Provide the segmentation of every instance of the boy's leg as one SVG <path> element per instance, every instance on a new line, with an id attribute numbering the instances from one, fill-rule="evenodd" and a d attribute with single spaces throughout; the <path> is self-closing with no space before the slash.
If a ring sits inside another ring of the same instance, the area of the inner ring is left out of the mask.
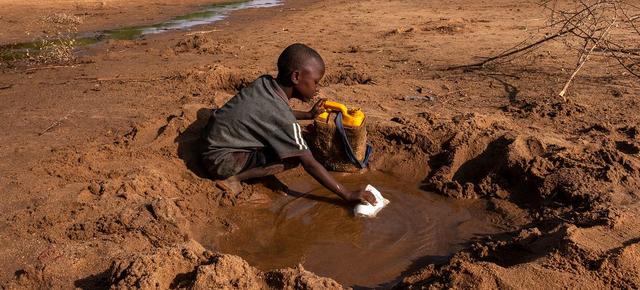
<path id="1" fill-rule="evenodd" d="M 229 192 L 235 194 L 239 193 L 242 189 L 241 181 L 274 175 L 288 169 L 295 168 L 298 164 L 290 161 L 278 163 L 273 163 L 274 158 L 270 156 L 265 156 L 263 152 L 253 152 L 251 157 L 249 157 L 245 166 L 244 170 L 237 174 L 218 182 L 217 185 L 221 189 Z"/>
<path id="2" fill-rule="evenodd" d="M 252 168 L 242 172 L 232 177 L 239 181 L 268 176 L 277 174 L 285 170 L 285 164 L 273 164 L 271 165 L 267 165 L 265 166 Z"/>
<path id="3" fill-rule="evenodd" d="M 218 181 L 216 185 L 223 190 L 235 194 L 239 193 L 242 189 L 241 181 L 256 178 L 264 177 L 276 174 L 282 172 L 285 168 L 284 164 L 274 164 L 266 166 L 251 168 L 240 173 L 236 175 L 230 177 L 224 180 Z"/>

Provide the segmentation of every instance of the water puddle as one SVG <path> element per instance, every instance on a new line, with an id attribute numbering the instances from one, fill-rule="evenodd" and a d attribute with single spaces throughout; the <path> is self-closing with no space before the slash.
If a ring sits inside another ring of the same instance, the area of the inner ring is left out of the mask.
<path id="1" fill-rule="evenodd" d="M 373 219 L 354 218 L 350 208 L 346 208 L 329 192 L 307 177 L 283 181 L 292 188 L 307 193 L 308 197 L 278 196 L 270 205 L 260 208 L 246 206 L 224 209 L 224 215 L 237 227 L 231 233 L 199 239 L 205 246 L 221 252 L 239 255 L 255 266 L 263 270 L 295 266 L 300 262 L 306 269 L 323 276 L 331 277 L 346 286 L 361 287 L 376 287 L 392 282 L 404 271 L 411 267 L 413 263 L 445 261 L 450 255 L 463 247 L 463 243 L 476 236 L 498 232 L 497 228 L 492 225 L 483 200 L 465 201 L 448 199 L 419 189 L 417 183 L 407 182 L 381 172 L 371 172 L 366 174 L 339 177 L 343 183 L 351 187 L 363 186 L 371 182 L 392 202 Z"/>
<path id="2" fill-rule="evenodd" d="M 155 34 L 169 31 L 182 30 L 186 30 L 199 25 L 210 24 L 225 19 L 231 12 L 244 9 L 255 8 L 264 8 L 277 6 L 281 4 L 282 0 L 253 0 L 251 1 L 241 1 L 209 5 L 204 6 L 200 11 L 176 17 L 167 21 L 151 25 L 143 26 L 126 27 L 112 30 L 90 33 L 86 33 L 75 36 L 75 47 L 81 47 L 97 43 L 101 41 L 110 39 L 125 40 L 131 40 L 139 38 L 145 35 Z M 0 60 L 11 60 L 23 58 L 35 54 L 40 50 L 47 49 L 47 45 L 54 45 L 58 42 L 53 40 L 48 42 L 38 41 L 4 45 L 0 45 Z"/>
<path id="3" fill-rule="evenodd" d="M 176 17 L 170 20 L 160 23 L 148 26 L 130 27 L 107 31 L 100 33 L 96 38 L 103 39 L 114 39 L 129 40 L 137 38 L 144 35 L 153 34 L 176 30 L 185 30 L 200 25 L 210 24 L 224 19 L 228 17 L 229 13 L 238 10 L 253 8 L 264 8 L 276 6 L 281 4 L 281 0 L 254 0 L 250 1 L 243 1 L 211 5 L 206 6 L 200 11 Z"/>

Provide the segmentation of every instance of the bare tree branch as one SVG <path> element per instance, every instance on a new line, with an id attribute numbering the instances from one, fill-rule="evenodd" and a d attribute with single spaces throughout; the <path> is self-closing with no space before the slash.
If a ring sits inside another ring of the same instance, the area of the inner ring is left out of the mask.
<path id="1" fill-rule="evenodd" d="M 565 84 L 561 91 L 558 95 L 566 102 L 565 94 L 568 88 L 572 81 L 588 60 L 590 55 L 593 51 L 600 43 L 603 40 L 607 37 L 610 30 L 612 26 L 616 23 L 615 18 L 600 36 L 597 42 L 595 42 L 591 48 L 580 57 L 580 61 L 578 65 L 570 77 Z"/>
<path id="2" fill-rule="evenodd" d="M 632 76 L 640 78 L 640 23 L 636 23 L 640 18 L 640 5 L 636 4 L 638 0 L 570 0 L 566 1 L 550 0 L 539 0 L 538 2 L 545 12 L 549 12 L 547 25 L 538 30 L 544 32 L 546 36 L 530 44 L 526 44 L 532 37 L 496 55 L 472 64 L 450 67 L 449 70 L 454 69 L 482 68 L 489 64 L 502 59 L 506 62 L 525 55 L 552 40 L 561 38 L 568 51 L 576 51 L 576 66 L 558 95 L 566 101 L 565 95 L 570 85 L 589 59 L 596 53 L 600 56 L 615 59 L 618 65 Z"/>

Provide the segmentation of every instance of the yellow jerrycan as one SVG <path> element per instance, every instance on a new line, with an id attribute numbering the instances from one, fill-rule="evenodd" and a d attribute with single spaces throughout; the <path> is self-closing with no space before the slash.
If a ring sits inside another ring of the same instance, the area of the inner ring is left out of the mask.
<path id="1" fill-rule="evenodd" d="M 367 133 L 365 123 L 365 114 L 359 109 L 349 109 L 343 104 L 332 101 L 326 101 L 324 106 L 327 111 L 319 115 L 315 119 L 309 145 L 316 159 L 329 170 L 345 172 L 356 172 L 367 167 L 369 156 L 372 150 L 370 145 L 367 144 Z"/>
<path id="2" fill-rule="evenodd" d="M 351 127 L 360 127 L 364 121 L 366 115 L 359 109 L 349 109 L 343 104 L 337 102 L 331 101 L 326 101 L 324 104 L 324 108 L 328 111 L 319 115 L 318 118 L 325 120 L 329 117 L 329 112 L 333 111 L 342 113 L 342 121 L 344 126 Z"/>

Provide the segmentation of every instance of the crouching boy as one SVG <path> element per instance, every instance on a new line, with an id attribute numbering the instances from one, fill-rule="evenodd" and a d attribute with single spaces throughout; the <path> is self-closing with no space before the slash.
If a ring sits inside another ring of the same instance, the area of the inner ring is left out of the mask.
<path id="1" fill-rule="evenodd" d="M 208 172 L 216 179 L 220 180 L 219 185 L 225 190 L 236 193 L 241 190 L 241 181 L 275 174 L 299 165 L 322 185 L 345 200 L 351 202 L 361 202 L 366 201 L 375 205 L 375 199 L 371 193 L 362 189 L 350 190 L 335 180 L 319 162 L 315 160 L 303 138 L 301 127 L 296 120 L 311 120 L 324 111 L 323 100 L 318 101 L 309 112 L 293 110 L 289 104 L 289 99 L 294 98 L 307 102 L 317 94 L 318 84 L 325 71 L 324 61 L 316 51 L 304 44 L 293 44 L 286 48 L 277 59 L 278 74 L 275 79 L 268 75 L 262 76 L 243 89 L 213 114 L 204 132 L 205 150 L 202 156 L 203 163 Z"/>

